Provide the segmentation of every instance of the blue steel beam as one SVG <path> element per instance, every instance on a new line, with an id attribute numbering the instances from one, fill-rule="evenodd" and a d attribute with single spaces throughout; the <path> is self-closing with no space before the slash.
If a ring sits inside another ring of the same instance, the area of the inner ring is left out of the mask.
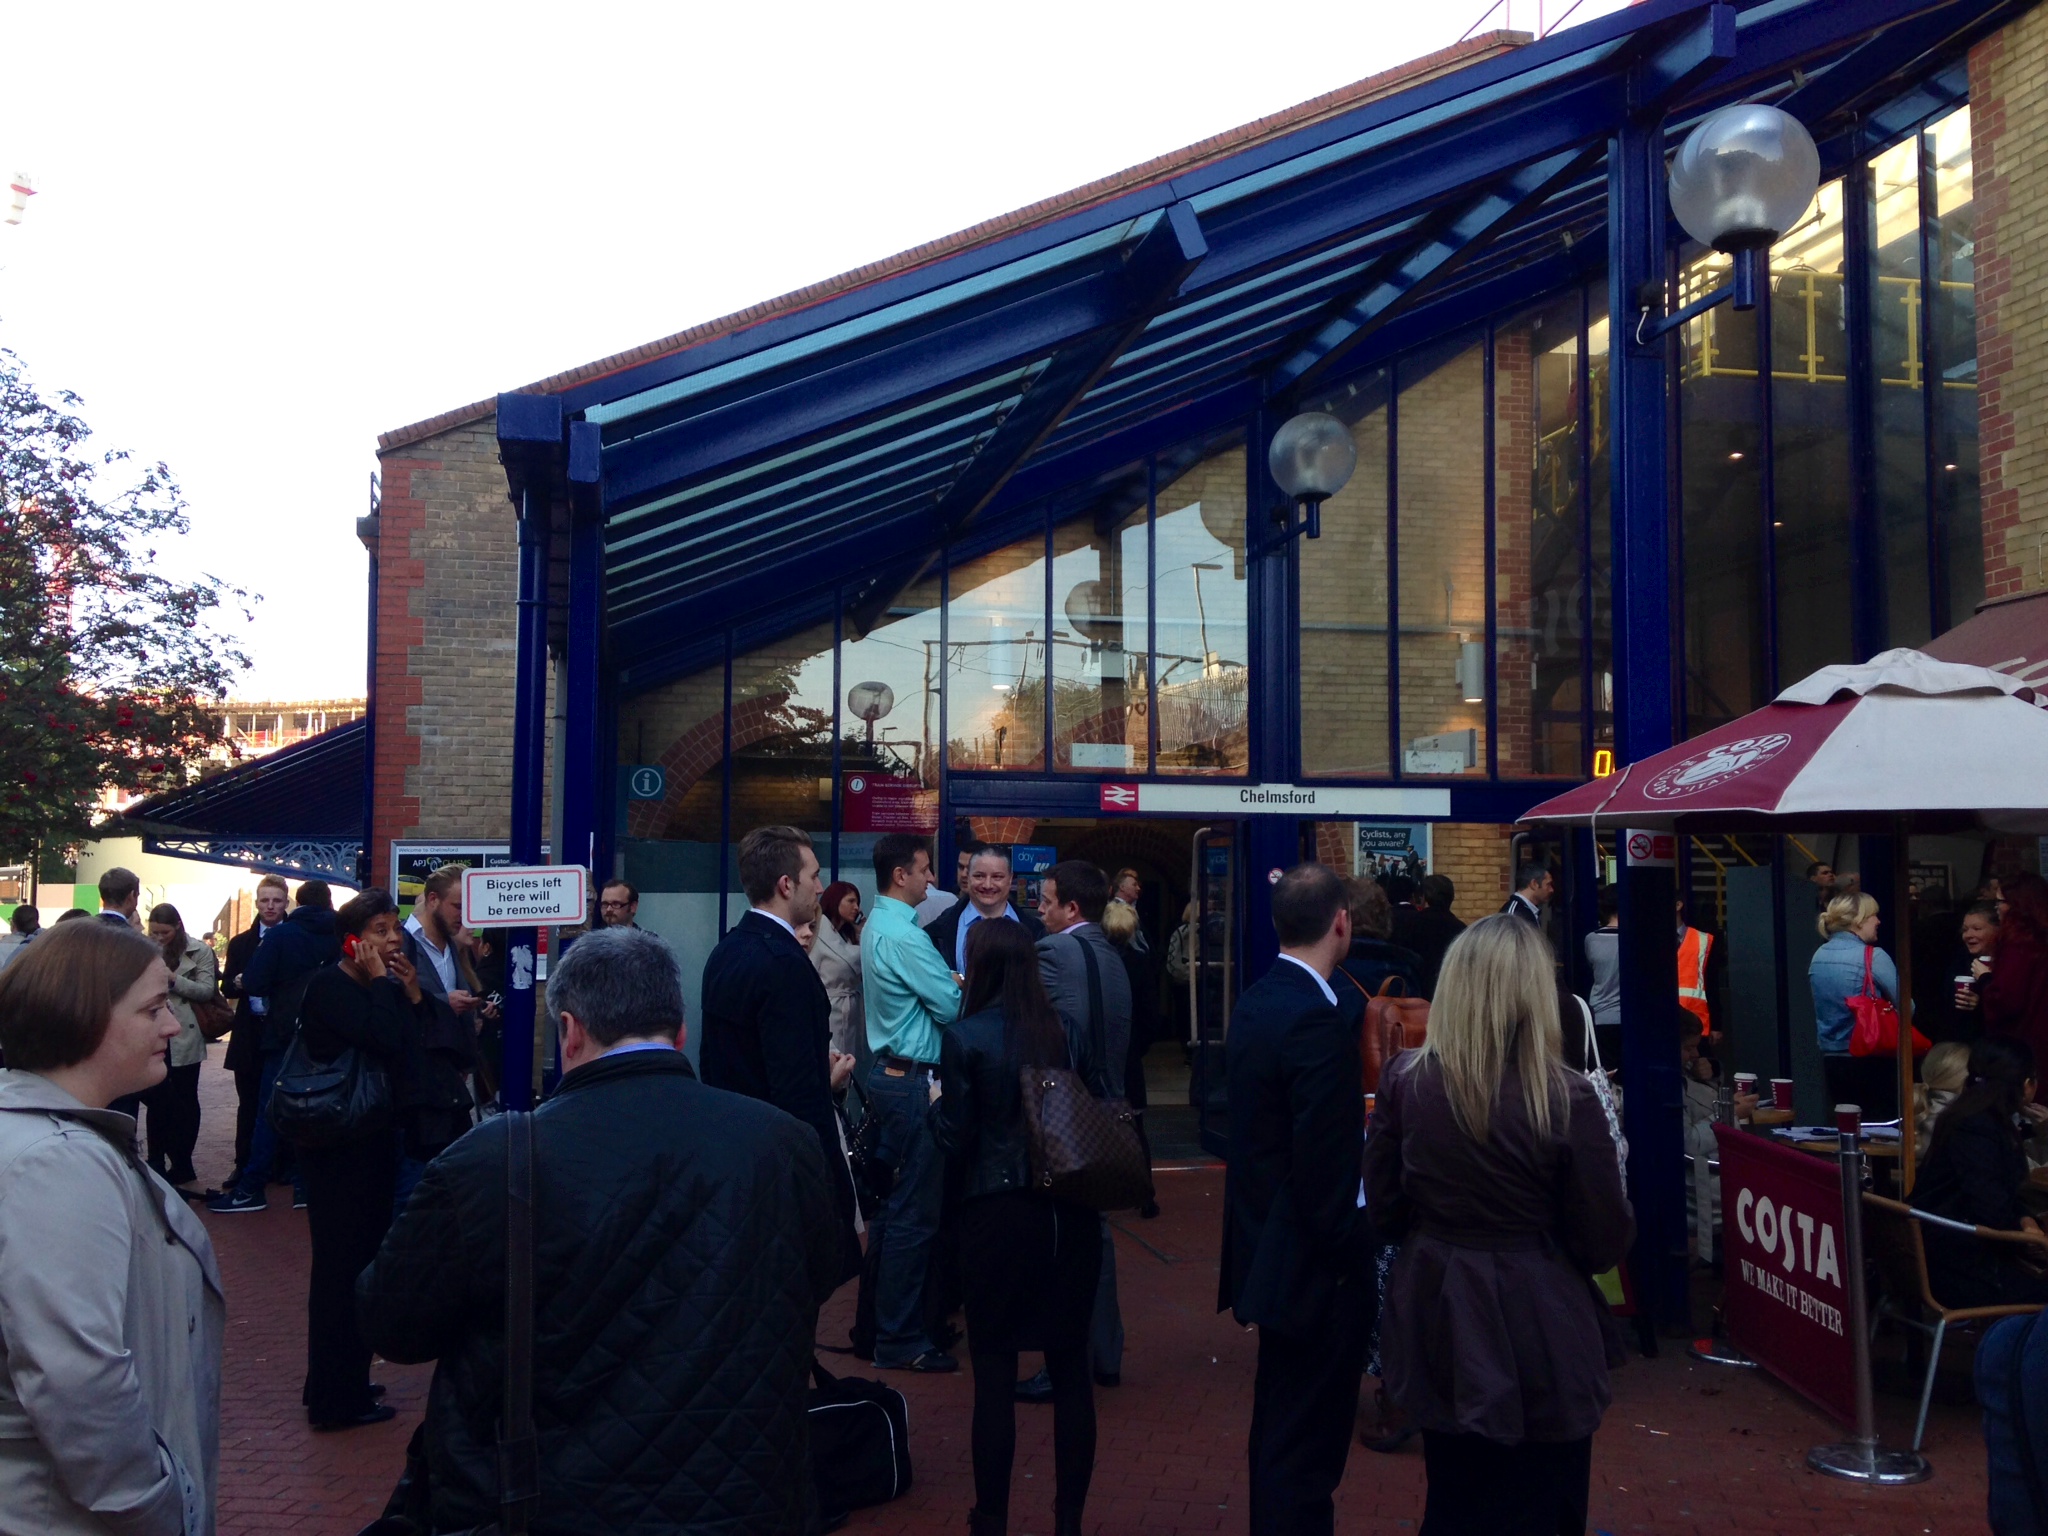
<path id="1" fill-rule="evenodd" d="M 1894 25 L 1845 54 L 1832 65 L 1777 104 L 1813 130 L 1840 112 L 1894 89 L 1896 78 L 1924 62 L 1928 55 L 1951 47 L 1957 34 L 1985 25 L 1996 25 L 2006 16 L 2030 8 L 2035 0 L 2017 0 L 1987 7 L 1978 0 L 1958 0 Z"/>
<path id="2" fill-rule="evenodd" d="M 1446 219 L 1433 234 L 1386 268 L 1362 293 L 1337 309 L 1267 375 L 1270 391 L 1290 398 L 1312 387 L 1376 327 L 1445 279 L 1462 263 L 1576 177 L 1598 156 L 1596 148 L 1563 151 L 1511 174 Z"/>
<path id="3" fill-rule="evenodd" d="M 603 526 L 599 508 L 600 434 L 595 424 L 580 421 L 569 424 L 567 477 L 572 513 L 570 536 L 567 635 L 562 679 L 566 748 L 563 757 L 563 847 L 555 852 L 557 862 L 586 865 L 596 881 L 610 873 L 596 867 L 603 764 L 608 760 L 602 728 L 605 596 Z"/>

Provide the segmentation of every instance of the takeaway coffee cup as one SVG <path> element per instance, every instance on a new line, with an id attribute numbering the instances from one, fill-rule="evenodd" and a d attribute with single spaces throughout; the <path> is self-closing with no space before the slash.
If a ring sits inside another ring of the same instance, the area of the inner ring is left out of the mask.
<path id="1" fill-rule="evenodd" d="M 1860 1134 L 1860 1106 L 1855 1104 L 1836 1104 L 1835 1109 L 1835 1121 L 1838 1132 L 1854 1136 Z"/>
<path id="2" fill-rule="evenodd" d="M 1738 1072 L 1733 1076 L 1734 1091 L 1738 1096 L 1747 1094 L 1753 1095 L 1758 1092 L 1758 1078 L 1756 1073 Z"/>
<path id="3" fill-rule="evenodd" d="M 1965 996 L 1974 997 L 1974 976 L 1969 973 L 1962 973 L 1954 977 L 1954 987 L 1957 1000 L 1960 1004 Z"/>
<path id="4" fill-rule="evenodd" d="M 1788 1111 L 1793 1108 L 1794 1084 L 1792 1078 L 1770 1078 L 1771 1096 L 1771 1108 Z"/>

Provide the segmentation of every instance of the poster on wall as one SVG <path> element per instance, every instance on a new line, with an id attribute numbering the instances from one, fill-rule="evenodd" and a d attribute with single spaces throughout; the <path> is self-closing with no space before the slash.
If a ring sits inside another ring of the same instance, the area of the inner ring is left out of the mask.
<path id="1" fill-rule="evenodd" d="M 1431 822 L 1359 821 L 1356 825 L 1354 873 L 1364 878 L 1374 879 L 1397 873 L 1416 879 L 1434 870 L 1431 861 Z"/>
<path id="2" fill-rule="evenodd" d="M 408 910 L 417 901 L 426 879 L 434 870 L 448 864 L 455 864 L 467 868 L 502 868 L 514 864 L 508 844 L 407 841 L 394 840 L 391 844 L 390 893 L 401 908 Z M 549 849 L 543 845 L 542 862 L 548 861 Z"/>
<path id="3" fill-rule="evenodd" d="M 858 772 L 845 775 L 842 800 L 842 831 L 849 833 L 881 833 L 900 832 L 929 836 L 938 831 L 939 798 L 936 789 L 928 789 L 914 776 Z"/>

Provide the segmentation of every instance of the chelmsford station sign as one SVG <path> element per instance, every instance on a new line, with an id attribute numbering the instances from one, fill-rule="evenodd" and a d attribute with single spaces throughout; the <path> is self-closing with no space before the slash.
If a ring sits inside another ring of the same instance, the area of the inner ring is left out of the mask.
<path id="1" fill-rule="evenodd" d="M 1272 813 L 1327 817 L 1446 818 L 1451 814 L 1449 789 L 1400 787 L 1356 788 L 1278 783 L 1247 784 L 1107 782 L 1098 786 L 1101 813 L 1155 816 L 1240 816 Z"/>

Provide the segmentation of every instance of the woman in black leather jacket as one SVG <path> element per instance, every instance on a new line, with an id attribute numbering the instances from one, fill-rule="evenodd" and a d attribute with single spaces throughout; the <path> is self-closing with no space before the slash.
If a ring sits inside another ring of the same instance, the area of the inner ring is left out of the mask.
<path id="1" fill-rule="evenodd" d="M 963 1017 L 942 1033 L 939 1104 L 933 1123 L 936 1139 L 962 1175 L 961 1231 L 968 1340 L 976 1389 L 971 1432 L 976 1504 L 969 1514 L 972 1536 L 1004 1536 L 1015 1445 L 1014 1391 L 1020 1351 L 1042 1350 L 1054 1390 L 1055 1536 L 1077 1536 L 1094 1460 L 1096 1421 L 1086 1342 L 1101 1260 L 1100 1221 L 1094 1211 L 1054 1199 L 1032 1187 L 1019 1074 L 1024 1067 L 1071 1066 L 1101 1092 L 1100 1069 L 1090 1042 L 1063 1029 L 1044 988 L 1032 939 L 1019 922 L 975 923 L 969 935 Z"/>

